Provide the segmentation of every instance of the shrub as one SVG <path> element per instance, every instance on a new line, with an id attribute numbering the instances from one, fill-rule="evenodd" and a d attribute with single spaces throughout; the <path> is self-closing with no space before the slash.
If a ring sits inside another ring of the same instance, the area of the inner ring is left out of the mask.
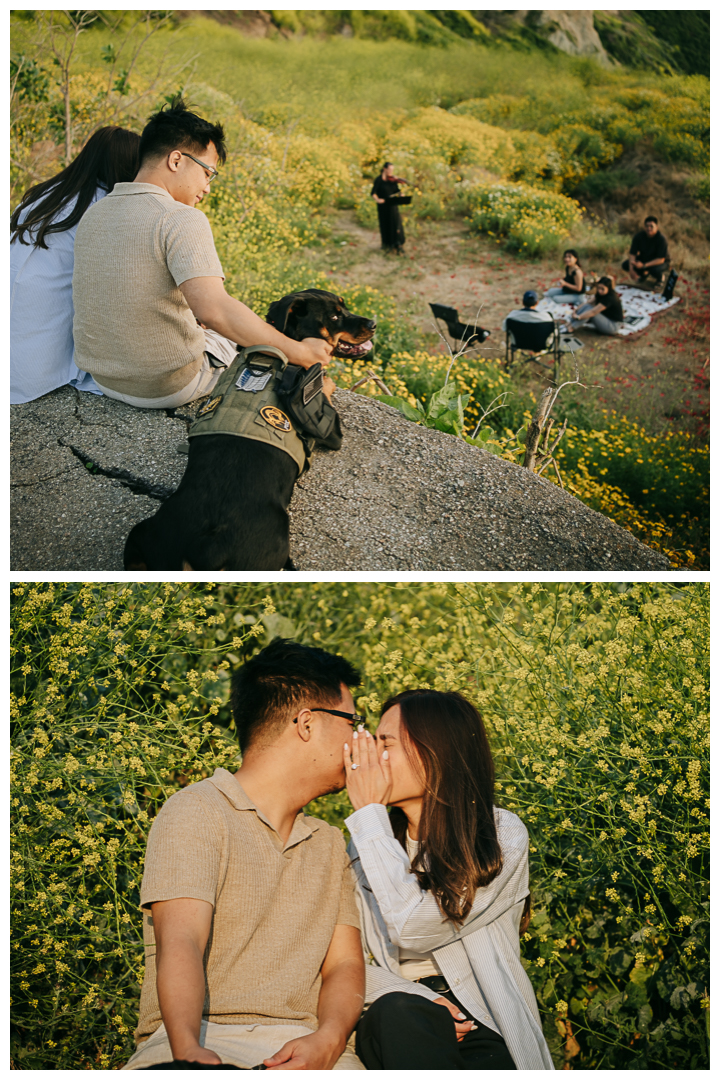
<path id="1" fill-rule="evenodd" d="M 431 395 L 426 408 L 419 400 L 412 406 L 406 398 L 380 395 L 380 400 L 396 408 L 409 419 L 426 427 L 456 435 L 462 434 L 464 423 L 464 410 L 467 404 L 468 396 L 459 394 L 455 383 L 451 380 Z"/>
<path id="2" fill-rule="evenodd" d="M 631 530 L 643 540 L 656 540 L 660 535 L 675 539 L 667 546 L 674 550 L 674 561 L 707 563 L 709 542 L 709 449 L 705 446 L 694 446 L 689 432 L 669 432 L 652 436 L 637 423 L 615 413 L 605 413 L 605 427 L 587 430 L 570 428 L 556 453 L 571 490 L 591 505 L 614 518 L 617 513 L 609 511 L 618 491 L 632 504 L 640 527 Z M 682 550 L 682 538 L 686 533 L 694 537 L 693 551 Z M 623 507 L 621 524 L 627 524 L 627 508 Z M 591 494 L 593 481 L 598 487 L 594 498 Z"/>
<path id="3" fill-rule="evenodd" d="M 512 181 L 526 183 L 533 186 L 544 187 L 555 190 L 561 187 L 563 182 L 563 160 L 554 139 L 535 131 L 517 131 L 513 130 L 510 144 L 500 148 L 488 164 L 501 175 Z"/>
<path id="4" fill-rule="evenodd" d="M 399 162 L 403 153 L 420 153 L 451 166 L 475 164 L 481 165 L 498 153 L 510 151 L 512 143 L 507 133 L 470 117 L 454 114 L 442 109 L 436 107 L 413 110 L 397 127 L 395 137 L 396 143 L 391 152 Z"/>
<path id="5" fill-rule="evenodd" d="M 185 651 L 199 619 L 206 625 L 205 596 L 191 596 L 173 586 L 140 591 L 120 586 L 61 589 L 23 586 L 14 591 L 13 649 L 16 660 L 12 712 L 13 827 L 14 847 L 11 874 L 13 916 L 13 1058 L 16 1068 L 114 1068 L 127 1058 L 144 964 L 137 909 L 143 847 L 149 821 L 173 790 L 238 756 L 227 735 L 213 724 L 229 664 L 216 655 L 206 656 L 207 669 L 192 670 Z M 238 646 L 253 631 L 238 632 Z"/>
<path id="6" fill-rule="evenodd" d="M 533 212 L 525 210 L 519 212 L 517 217 L 508 228 L 506 248 L 516 250 L 529 257 L 538 257 L 553 252 L 568 235 L 567 231 L 558 224 L 558 220 L 552 210 L 544 209 Z"/>
<path id="7" fill-rule="evenodd" d="M 670 47 L 674 62 L 684 71 L 691 74 L 698 73 L 710 77 L 709 31 L 710 11 L 687 10 L 680 11 L 656 10 L 644 12 L 641 16 L 659 38 Z"/>
<path id="8" fill-rule="evenodd" d="M 597 88 L 593 86 L 580 93 L 576 86 L 556 87 L 551 94 L 541 89 L 531 94 L 492 93 L 486 97 L 465 100 L 452 108 L 453 114 L 471 116 L 489 125 L 505 128 L 515 141 L 516 133 L 529 129 L 547 139 L 553 155 L 552 175 L 565 192 L 571 191 L 588 175 L 609 164 L 643 138 L 649 139 L 660 154 L 670 160 L 681 160 L 701 169 L 707 168 L 709 149 L 709 102 L 707 81 L 699 77 L 678 77 L 663 80 L 659 85 L 631 86 L 616 82 L 614 75 L 607 75 L 610 85 L 603 88 L 601 105 Z M 558 107 L 557 93 L 562 93 L 562 107 Z"/>
<path id="9" fill-rule="evenodd" d="M 561 416 L 567 416 L 570 424 L 556 454 L 566 488 L 587 505 L 611 518 L 646 544 L 663 552 L 675 568 L 691 565 L 700 570 L 709 566 L 709 449 L 695 444 L 689 432 L 648 433 L 639 423 L 611 410 L 597 410 L 591 402 L 571 397 L 559 406 Z M 448 356 L 423 350 L 395 352 L 382 368 L 382 377 L 393 397 L 407 401 L 409 408 L 390 400 L 410 421 L 426 422 L 412 410 L 422 405 L 423 413 L 449 376 L 464 399 L 462 431 L 457 424 L 447 427 L 472 443 L 515 462 L 521 462 L 525 435 L 537 399 L 529 389 L 521 392 L 498 358 L 489 360 L 463 355 L 451 364 Z M 336 378 L 338 385 L 349 388 L 366 374 L 366 365 L 360 362 L 345 366 Z M 371 381 L 358 388 L 359 393 L 388 400 L 376 382 Z M 471 436 L 484 412 L 493 409 L 475 440 Z"/>
<path id="10" fill-rule="evenodd" d="M 709 175 L 701 175 L 691 178 L 687 183 L 687 187 L 690 194 L 698 200 L 709 204 L 710 198 L 710 180 Z"/>
<path id="11" fill-rule="evenodd" d="M 216 247 L 225 275 L 225 285 L 229 292 L 241 299 L 264 317 L 270 302 L 295 289 L 316 283 L 315 278 L 300 253 L 310 234 L 308 219 L 298 207 L 287 213 L 280 200 L 268 198 L 249 184 L 244 184 L 245 178 L 233 161 L 226 176 L 218 180 L 203 208 L 212 224 Z"/>
<path id="12" fill-rule="evenodd" d="M 562 444 L 564 460 L 571 469 L 581 462 L 597 470 L 597 475 L 622 487 L 638 505 L 679 518 L 709 501 L 709 452 L 707 447 L 693 446 L 690 432 L 668 432 L 651 436 L 638 423 L 623 416 L 603 410 L 606 424 L 602 429 L 588 430 L 570 429 Z"/>
<path id="13" fill-rule="evenodd" d="M 637 185 L 640 180 L 639 174 L 634 169 L 617 169 L 597 172 L 586 176 L 577 189 L 577 193 L 587 196 L 593 199 L 602 199 L 612 196 L 620 190 Z"/>
<path id="14" fill-rule="evenodd" d="M 505 237 L 507 247 L 531 255 L 543 254 L 555 249 L 581 220 L 582 210 L 579 204 L 565 196 L 520 184 L 477 185 L 466 197 L 471 210 L 471 226 L 476 230 Z"/>
<path id="15" fill-rule="evenodd" d="M 584 463 L 579 465 L 573 473 L 563 475 L 567 490 L 589 506 L 610 518 L 645 544 L 660 551 L 668 558 L 673 569 L 709 569 L 709 542 L 707 521 L 697 517 L 684 519 L 676 523 L 668 521 L 660 512 L 645 509 L 635 504 L 629 496 L 620 488 L 597 478 Z"/>
<path id="16" fill-rule="evenodd" d="M 527 399 L 515 394 L 510 376 L 503 369 L 499 360 L 478 359 L 472 356 L 462 356 L 451 365 L 448 355 L 431 353 L 425 350 L 402 350 L 394 353 L 382 369 L 382 378 L 394 396 L 405 399 L 412 406 L 419 404 L 427 408 L 433 395 L 444 386 L 448 371 L 458 393 L 469 400 L 463 408 L 465 434 L 471 433 L 483 413 L 495 399 L 503 398 L 507 405 L 488 420 L 499 433 L 512 426 L 519 414 L 521 419 Z M 365 366 L 360 362 L 353 365 L 347 365 L 336 381 L 343 387 L 351 386 L 365 374 Z M 369 382 L 358 388 L 358 392 L 374 397 L 380 397 L 384 395 L 376 382 Z"/>

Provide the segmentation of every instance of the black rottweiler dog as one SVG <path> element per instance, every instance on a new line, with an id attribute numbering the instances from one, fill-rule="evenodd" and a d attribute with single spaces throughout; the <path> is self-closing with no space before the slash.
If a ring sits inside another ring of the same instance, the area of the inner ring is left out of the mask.
<path id="1" fill-rule="evenodd" d="M 138 523 L 131 531 L 125 545 L 124 568 L 128 571 L 166 571 L 199 570 L 253 571 L 293 569 L 289 557 L 289 521 L 287 510 L 298 474 L 298 463 L 283 449 L 253 439 L 218 433 L 191 438 L 187 469 L 176 492 L 165 501 L 154 516 Z M 324 290 L 310 289 L 291 294 L 270 305 L 267 321 L 290 338 L 324 337 L 333 347 L 333 355 L 344 358 L 369 357 L 376 322 L 349 312 L 341 298 Z"/>

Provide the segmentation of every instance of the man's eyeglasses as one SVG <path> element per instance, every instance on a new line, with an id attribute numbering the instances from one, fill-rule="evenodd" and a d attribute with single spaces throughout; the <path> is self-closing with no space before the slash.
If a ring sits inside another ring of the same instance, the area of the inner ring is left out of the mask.
<path id="1" fill-rule="evenodd" d="M 207 180 L 211 183 L 216 179 L 219 174 L 218 171 L 186 152 L 181 152 L 181 156 L 186 156 L 202 167 L 209 175 Z"/>
<path id="2" fill-rule="evenodd" d="M 319 707 L 314 708 L 310 708 L 309 711 L 323 712 L 344 718 L 347 722 L 351 724 L 353 730 L 357 730 L 358 726 L 367 722 L 367 717 L 356 713 L 350 713 L 343 711 L 336 710 Z M 293 719 L 293 723 L 297 723 L 298 718 Z"/>

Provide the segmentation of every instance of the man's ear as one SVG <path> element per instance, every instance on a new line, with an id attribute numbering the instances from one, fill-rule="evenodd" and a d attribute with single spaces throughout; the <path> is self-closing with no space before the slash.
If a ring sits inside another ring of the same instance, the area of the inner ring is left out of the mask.
<path id="1" fill-rule="evenodd" d="M 173 171 L 177 171 L 181 161 L 182 155 L 180 151 L 173 151 L 168 154 L 166 161 L 169 168 Z"/>
<path id="2" fill-rule="evenodd" d="M 298 735 L 304 742 L 308 742 L 311 736 L 313 721 L 312 711 L 306 708 L 300 710 L 297 717 L 292 725 L 297 728 Z"/>

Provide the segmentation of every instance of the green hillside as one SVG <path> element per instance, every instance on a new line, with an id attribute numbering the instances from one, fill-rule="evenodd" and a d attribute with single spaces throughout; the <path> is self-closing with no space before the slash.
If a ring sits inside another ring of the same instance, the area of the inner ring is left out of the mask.
<path id="1" fill-rule="evenodd" d="M 503 43 L 526 52 L 534 48 L 553 53 L 560 51 L 548 40 L 550 28 L 541 24 L 538 11 L 528 11 L 521 22 L 514 11 L 424 10 L 326 11 L 279 10 L 270 12 L 269 35 L 348 35 L 377 41 L 402 40 L 444 48 L 461 39 L 481 44 Z M 613 60 L 629 67 L 709 76 L 709 11 L 646 11 L 594 12 L 594 23 L 606 51 Z M 226 24 L 247 25 L 247 12 L 213 12 L 208 13 Z"/>

